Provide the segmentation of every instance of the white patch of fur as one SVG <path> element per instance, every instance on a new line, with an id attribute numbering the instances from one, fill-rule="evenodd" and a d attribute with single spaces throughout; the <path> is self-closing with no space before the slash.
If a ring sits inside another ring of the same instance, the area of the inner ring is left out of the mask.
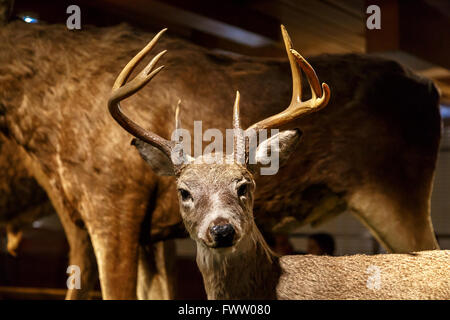
<path id="1" fill-rule="evenodd" d="M 219 218 L 225 219 L 229 221 L 233 224 L 233 227 L 237 228 L 236 224 L 232 222 L 234 221 L 233 216 L 228 208 L 223 205 L 223 200 L 221 200 L 219 193 L 215 193 L 211 195 L 211 202 L 212 204 L 211 208 L 211 212 L 206 215 L 201 224 L 199 228 L 198 235 L 199 239 L 203 240 L 207 240 L 207 234 L 210 226 L 212 222 Z"/>

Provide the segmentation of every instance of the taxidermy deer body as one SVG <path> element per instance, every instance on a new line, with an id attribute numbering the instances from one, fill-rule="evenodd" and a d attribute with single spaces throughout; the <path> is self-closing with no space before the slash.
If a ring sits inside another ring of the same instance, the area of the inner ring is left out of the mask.
<path id="1" fill-rule="evenodd" d="M 315 112 L 326 106 L 330 99 L 330 90 L 327 84 L 320 85 L 314 70 L 302 56 L 293 49 L 285 28 L 282 28 L 288 54 L 300 67 L 307 77 L 312 93 L 312 98 L 304 102 L 301 98 L 301 73 L 297 66 L 293 67 L 293 93 L 291 104 L 283 111 L 258 122 L 243 132 L 240 126 L 239 92 L 237 92 L 233 113 L 234 145 L 232 154 L 216 151 L 193 158 L 182 149 L 183 141 L 169 141 L 152 132 L 142 128 L 121 112 L 119 102 L 140 89 L 161 71 L 162 67 L 154 68 L 164 52 L 159 53 L 135 79 L 126 82 L 131 72 L 142 58 L 153 47 L 163 31 L 158 34 L 137 56 L 128 63 L 116 80 L 109 102 L 109 110 L 118 123 L 137 138 L 133 143 L 144 158 L 158 174 L 175 176 L 179 196 L 180 210 L 186 229 L 197 244 L 197 263 L 202 274 L 208 298 L 213 299 L 444 299 L 450 298 L 450 251 L 427 251 L 410 254 L 390 254 L 370 256 L 360 255 L 341 257 L 303 256 L 276 256 L 267 245 L 254 220 L 253 211 L 255 180 L 269 151 L 278 155 L 280 164 L 285 164 L 298 146 L 301 134 L 299 130 L 288 130 L 278 133 L 262 142 L 253 151 L 249 146 L 250 137 L 265 130 L 282 127 L 309 113 Z M 179 111 L 177 106 L 175 124 L 176 130 L 181 130 Z"/>
<path id="2" fill-rule="evenodd" d="M 304 255 L 279 257 L 273 254 L 255 226 L 255 230 L 246 236 L 246 240 L 242 239 L 242 245 L 235 248 L 223 249 L 208 248 L 201 244 L 197 244 L 197 262 L 203 277 L 208 299 L 306 299 L 310 300 L 327 299 L 450 299 L 450 250 L 436 250 L 405 254 L 358 255 L 337 257 Z"/>
<path id="3" fill-rule="evenodd" d="M 107 28 L 84 28 L 79 32 L 69 32 L 64 26 L 27 24 L 15 22 L 0 28 L 0 133 L 15 149 L 30 175 L 44 189 L 63 224 L 71 249 L 71 264 L 79 265 L 82 271 L 82 289 L 69 291 L 69 298 L 84 298 L 93 285 L 92 274 L 96 273 L 97 259 L 103 298 L 136 298 L 136 283 L 157 283 L 155 274 L 168 281 L 166 244 L 157 241 L 186 235 L 179 212 L 176 187 L 173 177 L 160 177 L 150 170 L 137 152 L 130 152 L 130 136 L 114 123 L 105 109 L 106 98 L 120 69 L 153 35 L 122 26 Z M 430 219 L 429 201 L 440 136 L 440 120 L 437 90 L 430 81 L 417 77 L 391 61 L 359 55 L 319 56 L 310 60 L 321 78 L 333 87 L 333 96 L 327 108 L 290 124 L 291 128 L 300 127 L 305 135 L 291 161 L 281 168 L 276 179 L 270 176 L 259 176 L 254 202 L 255 217 L 259 228 L 269 231 L 277 227 L 321 222 L 349 209 L 367 226 L 387 250 L 398 252 L 437 248 Z M 203 120 L 203 130 L 210 128 L 226 129 L 231 121 L 230 105 L 234 90 L 240 89 L 246 102 L 241 121 L 246 126 L 280 111 L 290 98 L 291 86 L 289 64 L 286 60 L 231 57 L 211 52 L 178 39 L 162 39 L 162 45 L 170 51 L 163 58 L 168 71 L 161 72 L 148 89 L 130 99 L 126 114 L 141 119 L 145 127 L 168 139 L 173 131 L 174 106 L 181 97 L 185 127 L 192 132 L 193 120 Z M 4 168 L 0 196 L 11 200 L 13 189 L 3 186 L 14 180 L 7 169 L 15 164 L 7 161 L 0 163 Z M 168 290 L 163 290 L 162 298 L 172 297 Z M 7 208 L 0 208 L 0 216 Z M 141 107 L 151 103 L 151 108 Z M 144 281 L 138 281 L 142 273 Z"/>

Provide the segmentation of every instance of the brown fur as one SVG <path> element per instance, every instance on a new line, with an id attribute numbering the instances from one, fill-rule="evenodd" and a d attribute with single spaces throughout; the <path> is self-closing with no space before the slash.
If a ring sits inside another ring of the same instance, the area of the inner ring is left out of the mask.
<path id="1" fill-rule="evenodd" d="M 280 260 L 282 272 L 277 289 L 277 297 L 281 299 L 442 299 L 446 300 L 450 299 L 450 250 L 435 250 L 433 251 L 425 251 L 408 254 L 357 255 L 338 257 L 316 256 L 284 256 Z M 379 288 L 370 285 L 370 277 L 374 277 L 370 266 L 379 268 L 380 279 Z"/>
<path id="2" fill-rule="evenodd" d="M 179 235 L 181 223 L 173 178 L 157 178 L 130 147 L 130 137 L 107 114 L 106 103 L 114 79 L 125 64 L 152 36 L 123 26 L 108 28 L 86 28 L 81 32 L 69 32 L 62 26 L 28 25 L 16 21 L 0 30 L 0 131 L 23 153 L 28 171 L 46 191 L 67 232 L 82 233 L 86 242 L 90 237 L 98 264 L 104 298 L 135 298 L 140 239 L 166 239 Z M 305 132 L 305 137 L 292 162 L 281 170 L 277 178 L 260 178 L 255 196 L 256 221 L 265 230 L 281 226 L 290 215 L 300 223 L 316 222 L 347 208 L 354 210 L 387 249 L 400 252 L 436 248 L 429 213 L 429 200 L 440 135 L 440 123 L 437 91 L 431 82 L 416 77 L 393 62 L 357 55 L 317 57 L 309 60 L 322 80 L 332 87 L 332 100 L 327 108 L 295 124 Z M 242 92 L 242 121 L 244 127 L 285 107 L 290 97 L 290 76 L 288 63 L 284 61 L 218 55 L 177 39 L 165 37 L 157 47 L 170 50 L 163 59 L 166 69 L 153 80 L 151 86 L 124 104 L 127 114 L 167 139 L 173 129 L 173 107 L 181 97 L 184 126 L 192 130 L 193 120 L 203 119 L 203 128 L 228 128 L 231 122 L 231 105 L 236 88 Z M 76 227 L 71 221 L 84 223 L 86 231 Z"/>

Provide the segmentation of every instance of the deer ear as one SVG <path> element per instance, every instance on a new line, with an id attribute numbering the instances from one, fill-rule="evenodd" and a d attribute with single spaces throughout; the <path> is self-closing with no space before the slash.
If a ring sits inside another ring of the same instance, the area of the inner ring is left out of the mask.
<path id="1" fill-rule="evenodd" d="M 131 143 L 133 145 L 137 148 L 141 156 L 150 166 L 157 175 L 164 176 L 174 176 L 174 168 L 171 160 L 163 152 L 149 144 L 139 139 L 134 138 Z"/>
<path id="2" fill-rule="evenodd" d="M 293 130 L 288 130 L 282 131 L 260 143 L 256 149 L 254 157 L 252 171 L 258 174 L 257 169 L 260 169 L 260 175 L 273 175 L 277 173 L 279 168 L 286 164 L 290 156 L 296 149 L 300 140 L 302 133 L 298 128 Z"/>

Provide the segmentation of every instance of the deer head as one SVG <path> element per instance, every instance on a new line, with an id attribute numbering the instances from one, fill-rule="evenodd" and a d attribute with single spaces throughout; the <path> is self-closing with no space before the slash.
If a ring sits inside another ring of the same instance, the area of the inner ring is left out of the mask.
<path id="1" fill-rule="evenodd" d="M 194 158 L 184 153 L 180 142 L 170 141 L 142 128 L 122 113 L 119 103 L 136 92 L 162 70 L 163 66 L 153 69 L 166 50 L 159 53 L 150 62 L 134 79 L 126 83 L 128 77 L 137 64 L 154 46 L 165 30 L 160 32 L 130 61 L 117 78 L 108 104 L 111 115 L 126 130 L 138 139 L 132 140 L 142 156 L 158 175 L 174 175 L 176 179 L 181 214 L 187 230 L 192 238 L 200 245 L 209 248 L 236 248 L 245 243 L 255 228 L 253 216 L 253 200 L 257 170 L 269 150 L 278 154 L 281 166 L 286 161 L 299 142 L 301 133 L 298 129 L 282 131 L 259 144 L 254 152 L 250 152 L 246 137 L 270 128 L 279 128 L 307 114 L 321 109 L 328 103 L 330 96 L 330 89 L 324 82 L 321 86 L 314 70 L 304 58 L 292 48 L 290 38 L 282 25 L 282 32 L 291 67 L 293 82 L 293 95 L 290 105 L 282 112 L 254 124 L 244 131 L 240 127 L 239 109 L 240 95 L 237 91 L 233 112 L 234 146 L 233 154 L 219 154 L 223 161 L 217 162 L 217 154 L 207 154 Z M 301 101 L 301 70 L 306 74 L 313 96 L 307 101 Z M 175 127 L 180 130 L 179 105 L 175 113 Z M 240 158 L 245 161 L 235 161 Z"/>

